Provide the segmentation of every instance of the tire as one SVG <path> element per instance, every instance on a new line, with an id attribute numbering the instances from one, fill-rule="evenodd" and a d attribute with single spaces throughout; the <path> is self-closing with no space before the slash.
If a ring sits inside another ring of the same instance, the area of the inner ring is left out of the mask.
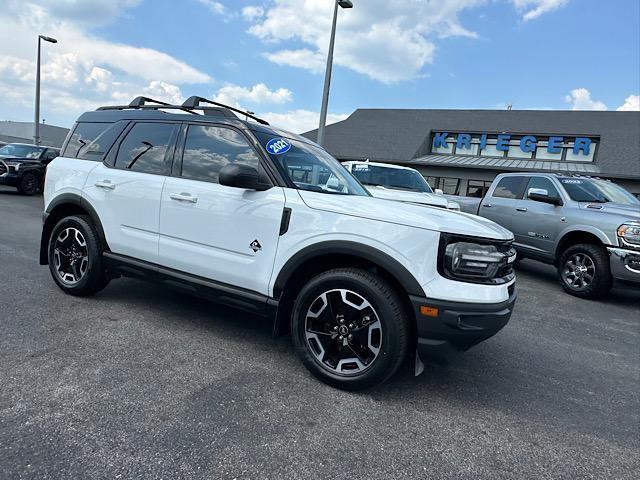
<path id="1" fill-rule="evenodd" d="M 603 247 L 592 244 L 577 244 L 568 248 L 561 254 L 558 265 L 558 280 L 566 292 L 577 297 L 588 299 L 593 299 L 601 297 L 607 294 L 611 288 L 612 280 L 608 255 Z"/>
<path id="2" fill-rule="evenodd" d="M 410 350 L 410 322 L 398 293 L 383 279 L 362 269 L 346 268 L 327 271 L 313 278 L 303 287 L 294 304 L 291 318 L 293 342 L 297 355 L 308 370 L 316 377 L 330 386 L 351 391 L 366 389 L 381 384 L 390 378 L 405 360 Z"/>
<path id="3" fill-rule="evenodd" d="M 25 195 L 31 196 L 36 194 L 39 190 L 40 185 L 39 178 L 35 174 L 27 172 L 22 177 L 17 188 L 19 193 Z"/>
<path id="4" fill-rule="evenodd" d="M 102 258 L 103 247 L 96 229 L 89 216 L 70 216 L 60 220 L 53 229 L 48 241 L 48 260 L 50 272 L 57 285 L 66 293 L 76 296 L 90 296 L 105 288 L 109 282 L 109 278 L 106 274 Z M 72 264 L 70 259 L 74 259 L 76 263 Z"/>

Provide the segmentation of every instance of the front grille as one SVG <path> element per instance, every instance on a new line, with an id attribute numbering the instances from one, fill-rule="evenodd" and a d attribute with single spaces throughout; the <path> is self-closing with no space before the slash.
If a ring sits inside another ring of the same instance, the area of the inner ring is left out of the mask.
<path id="1" fill-rule="evenodd" d="M 8 169 L 7 165 L 2 161 L 0 161 L 0 175 L 3 175 L 7 173 Z"/>

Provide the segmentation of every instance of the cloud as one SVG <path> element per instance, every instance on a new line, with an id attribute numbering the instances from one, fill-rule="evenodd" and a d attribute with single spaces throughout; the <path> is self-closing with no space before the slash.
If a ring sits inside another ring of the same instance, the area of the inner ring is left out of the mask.
<path id="1" fill-rule="evenodd" d="M 296 133 L 303 133 L 318 128 L 319 120 L 320 116 L 318 112 L 301 109 L 297 109 L 283 113 L 277 113 L 269 112 L 260 114 L 260 117 L 268 121 L 272 126 L 277 127 Z M 345 114 L 336 114 L 329 113 L 327 116 L 327 124 L 335 123 L 346 119 L 349 116 Z"/>
<path id="2" fill-rule="evenodd" d="M 242 17 L 246 20 L 253 21 L 259 18 L 263 17 L 265 12 L 263 7 L 259 6 L 245 6 L 241 11 Z"/>
<path id="3" fill-rule="evenodd" d="M 640 111 L 640 95 L 629 95 L 625 100 L 624 104 L 620 106 L 615 110 L 619 111 Z"/>
<path id="4" fill-rule="evenodd" d="M 234 106 L 238 106 L 242 103 L 257 104 L 283 104 L 292 101 L 293 96 L 291 91 L 285 88 L 280 88 L 276 90 L 270 90 L 265 84 L 261 83 L 250 87 L 244 87 L 236 85 L 226 85 L 219 89 L 214 99 L 215 101 Z"/>
<path id="5" fill-rule="evenodd" d="M 201 4 L 205 7 L 211 12 L 222 17 L 225 22 L 227 22 L 234 18 L 238 14 L 235 12 L 230 12 L 225 5 L 218 1 L 212 0 L 197 0 L 197 2 Z"/>
<path id="6" fill-rule="evenodd" d="M 569 0 L 511 0 L 518 11 L 522 13 L 522 20 L 526 22 L 539 17 L 544 14 L 562 7 L 567 4 Z"/>
<path id="7" fill-rule="evenodd" d="M 183 99 L 180 85 L 210 83 L 211 77 L 176 58 L 157 50 L 107 41 L 88 32 L 84 29 L 99 23 L 93 16 L 102 15 L 101 23 L 116 19 L 125 9 L 137 4 L 139 0 L 73 0 L 26 2 L 10 0 L 0 14 L 3 38 L 11 39 L 11 42 L 0 42 L 0 113 L 14 116 L 17 111 L 30 109 L 33 101 L 33 84 L 35 76 L 34 47 L 36 31 L 58 39 L 58 44 L 43 43 L 42 74 L 42 111 L 50 121 L 53 116 L 59 123 L 68 124 L 81 112 L 104 104 L 128 102 L 135 96 L 143 94 L 170 101 Z"/>
<path id="8" fill-rule="evenodd" d="M 571 90 L 570 94 L 565 97 L 566 102 L 570 104 L 572 110 L 607 110 L 607 106 L 603 102 L 594 100 L 591 97 L 591 93 L 585 88 L 579 88 Z"/>
<path id="9" fill-rule="evenodd" d="M 478 34 L 462 26 L 457 16 L 463 11 L 484 4 L 487 0 L 443 0 L 436 2 L 409 0 L 402 2 L 390 2 L 386 0 L 368 0 L 358 3 L 354 9 L 340 10 L 339 15 L 334 63 L 385 83 L 393 83 L 422 76 L 424 67 L 433 62 L 435 51 L 435 40 L 448 37 L 461 37 L 476 38 Z M 260 16 L 248 16 L 252 23 L 248 32 L 264 41 L 265 45 L 277 47 L 281 42 L 300 42 L 303 48 L 291 49 L 275 49 L 266 53 L 265 57 L 276 64 L 299 67 L 315 73 L 324 71 L 332 19 L 332 2 L 307 0 L 277 0 Z"/>

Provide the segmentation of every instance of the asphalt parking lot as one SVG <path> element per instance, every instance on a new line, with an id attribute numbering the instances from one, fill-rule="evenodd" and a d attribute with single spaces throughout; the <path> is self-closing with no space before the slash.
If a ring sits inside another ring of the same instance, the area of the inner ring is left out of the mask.
<path id="1" fill-rule="evenodd" d="M 501 333 L 447 365 L 429 365 L 417 379 L 406 372 L 378 390 L 356 394 L 330 389 L 312 378 L 295 357 L 288 338 L 272 339 L 268 323 L 250 316 L 150 284 L 128 279 L 115 281 L 95 298 L 66 297 L 50 280 L 48 269 L 37 264 L 43 197 L 22 197 L 0 186 L 0 478 L 417 478 L 636 478 L 640 476 L 640 292 L 616 289 L 607 301 L 581 301 L 565 294 L 555 281 L 553 269 L 525 260 L 517 271 L 520 295 L 512 321 Z"/>

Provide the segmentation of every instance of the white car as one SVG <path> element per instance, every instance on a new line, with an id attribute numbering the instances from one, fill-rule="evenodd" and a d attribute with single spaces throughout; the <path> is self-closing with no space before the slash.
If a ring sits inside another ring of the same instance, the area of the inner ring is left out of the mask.
<path id="1" fill-rule="evenodd" d="M 40 264 L 48 264 L 53 280 L 67 294 L 85 296 L 99 292 L 115 277 L 130 276 L 156 281 L 273 319 L 275 332 L 291 330 L 296 351 L 305 366 L 319 379 L 336 387 L 355 390 L 385 382 L 411 356 L 418 371 L 421 365 L 416 350 L 432 353 L 438 349 L 466 349 L 498 332 L 509 320 L 516 298 L 512 233 L 492 222 L 478 217 L 373 198 L 343 166 L 319 146 L 302 137 L 270 127 L 266 122 L 246 114 L 259 123 L 241 120 L 232 113 L 237 110 L 194 96 L 181 105 L 171 106 L 140 97 L 127 106 L 105 107 L 81 115 L 65 142 L 61 156 L 49 164 L 44 191 L 45 209 L 40 254 Z"/>
<path id="2" fill-rule="evenodd" d="M 342 163 L 367 189 L 374 197 L 432 206 L 456 211 L 460 211 L 460 206 L 457 202 L 445 199 L 441 191 L 434 192 L 425 179 L 418 171 L 413 168 L 391 164 L 365 161 L 348 161 Z"/>

